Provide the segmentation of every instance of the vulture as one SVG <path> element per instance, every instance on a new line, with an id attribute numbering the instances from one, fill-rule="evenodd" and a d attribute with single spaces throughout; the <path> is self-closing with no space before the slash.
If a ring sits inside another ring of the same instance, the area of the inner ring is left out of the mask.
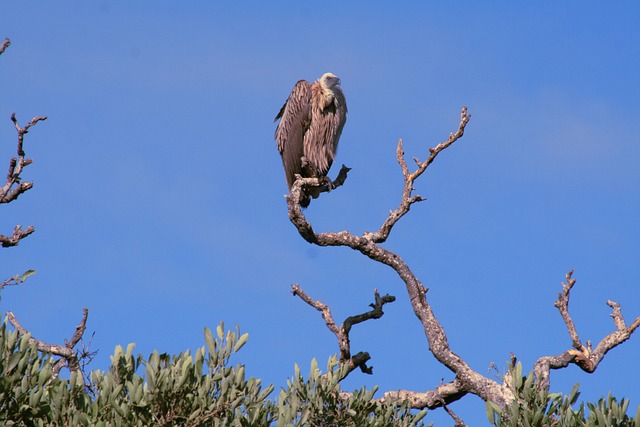
<path id="1" fill-rule="evenodd" d="M 279 121 L 275 134 L 278 150 L 281 156 L 289 190 L 295 181 L 296 173 L 306 178 L 317 178 L 322 181 L 327 182 L 326 175 L 330 169 L 336 153 L 339 139 L 346 120 L 347 108 L 345 97 L 340 87 L 341 81 L 337 76 L 328 72 L 312 84 L 303 80 L 298 81 L 274 120 Z M 307 207 L 310 202 L 310 196 L 318 197 L 319 191 L 313 193 L 305 193 L 300 202 L 301 207 Z"/>

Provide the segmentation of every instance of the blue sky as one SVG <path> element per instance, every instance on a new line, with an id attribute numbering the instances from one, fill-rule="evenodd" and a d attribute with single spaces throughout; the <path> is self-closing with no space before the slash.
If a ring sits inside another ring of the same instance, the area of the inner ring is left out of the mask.
<path id="1" fill-rule="evenodd" d="M 570 347 L 570 339 L 553 303 L 567 271 L 573 267 L 577 281 L 570 308 L 582 339 L 597 342 L 614 329 L 606 299 L 620 302 L 628 323 L 640 314 L 640 216 L 639 139 L 640 5 L 631 1 L 592 5 L 581 2 L 494 2 L 490 5 L 467 2 L 325 2 L 321 3 L 195 2 L 41 2 L 6 3 L 0 16 L 0 37 L 11 37 L 12 45 L 0 58 L 0 163 L 15 153 L 15 132 L 9 119 L 14 110 L 23 125 L 36 114 L 50 117 L 27 134 L 26 153 L 35 160 L 23 175 L 36 186 L 15 203 L 1 207 L 0 233 L 8 234 L 15 224 L 34 225 L 37 232 L 15 248 L 1 250 L 0 276 L 5 278 L 32 268 L 38 271 L 23 287 L 4 289 L 0 309 L 11 310 L 38 339 L 58 343 L 71 336 L 85 306 L 89 308 L 89 331 L 95 331 L 93 369 L 106 369 L 114 346 L 135 341 L 137 353 L 176 352 L 203 345 L 202 329 L 222 321 L 250 333 L 250 341 L 234 361 L 246 364 L 249 374 L 282 386 L 298 362 L 305 372 L 314 356 L 323 364 L 338 348 L 317 312 L 289 294 L 293 282 L 332 307 L 337 320 L 367 310 L 375 289 L 398 296 L 396 302 L 385 307 L 385 317 L 352 329 L 353 351 L 370 351 L 375 375 L 352 374 L 344 383 L 346 389 L 379 384 L 382 389 L 428 390 L 454 377 L 433 359 L 400 282 L 390 270 L 344 248 L 317 248 L 304 243 L 286 217 L 284 176 L 273 138 L 273 119 L 297 79 L 313 80 L 329 70 L 340 76 L 350 110 L 336 161 L 353 169 L 345 186 L 312 202 L 306 214 L 317 230 L 362 232 L 376 229 L 399 201 L 402 178 L 394 156 L 397 139 L 403 138 L 408 158 L 424 156 L 456 128 L 462 104 L 473 116 L 463 139 L 441 155 L 417 185 L 417 193 L 428 198 L 399 223 L 385 246 L 402 256 L 430 290 L 428 298 L 449 336 L 451 347 L 482 374 L 493 361 L 502 371 L 512 351 L 528 370 L 539 356 L 559 354 Z M 611 391 L 640 405 L 640 338 L 636 336 L 611 352 L 591 376 L 572 366 L 552 374 L 552 390 L 568 392 L 579 381 L 584 398 L 593 400 Z M 467 397 L 452 407 L 469 425 L 486 425 L 483 405 L 478 398 Z M 448 415 L 436 410 L 427 417 L 438 425 L 452 425 Z"/>

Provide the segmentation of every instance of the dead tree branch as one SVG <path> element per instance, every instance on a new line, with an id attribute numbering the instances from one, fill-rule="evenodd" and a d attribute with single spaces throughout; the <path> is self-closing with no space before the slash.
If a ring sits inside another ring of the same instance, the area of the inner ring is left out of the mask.
<path id="1" fill-rule="evenodd" d="M 46 119 L 47 117 L 35 116 L 24 128 L 19 125 L 14 112 L 11 117 L 18 134 L 17 153 L 17 157 L 11 157 L 9 164 L 9 168 L 4 186 L 0 188 L 0 204 L 5 203 L 9 203 L 17 199 L 20 195 L 33 187 L 33 182 L 21 182 L 21 177 L 20 175 L 25 167 L 32 163 L 31 159 L 25 158 L 25 153 L 23 148 L 24 140 L 24 136 L 29 130 L 33 126 L 38 122 Z M 33 226 L 29 226 L 23 230 L 21 225 L 17 225 L 14 230 L 11 236 L 5 236 L 0 234 L 0 244 L 4 247 L 10 247 L 18 245 L 20 241 L 34 232 L 35 230 Z"/>
<path id="2" fill-rule="evenodd" d="M 590 340 L 585 347 L 581 341 L 569 313 L 569 295 L 577 280 L 572 278 L 573 270 L 566 274 L 567 282 L 562 284 L 562 289 L 554 305 L 560 312 L 566 326 L 572 342 L 572 348 L 557 356 L 545 356 L 538 359 L 534 365 L 534 371 L 539 387 L 548 389 L 550 380 L 550 369 L 562 369 L 573 363 L 588 373 L 593 373 L 608 351 L 626 341 L 640 325 L 640 317 L 637 317 L 631 325 L 627 326 L 622 315 L 620 304 L 610 300 L 606 301 L 613 311 L 610 315 L 613 319 L 616 330 L 603 338 L 593 351 Z"/>
<path id="3" fill-rule="evenodd" d="M 5 38 L 5 39 L 1 45 L 0 43 L 0 55 L 9 47 L 11 43 L 9 38 Z"/>
<path id="4" fill-rule="evenodd" d="M 399 140 L 396 150 L 396 156 L 404 177 L 404 184 L 402 194 L 401 202 L 398 208 L 391 212 L 378 231 L 374 233 L 366 233 L 365 237 L 376 243 L 383 243 L 388 237 L 393 227 L 410 209 L 414 203 L 427 200 L 418 195 L 412 196 L 414 181 L 424 173 L 430 164 L 434 161 L 438 154 L 450 146 L 464 135 L 464 131 L 468 122 L 471 117 L 467 112 L 467 107 L 462 107 L 459 126 L 455 133 L 450 133 L 449 138 L 444 142 L 439 143 L 436 147 L 429 148 L 430 154 L 426 160 L 422 162 L 414 157 L 413 159 L 416 163 L 418 167 L 413 173 L 409 173 L 407 164 L 404 155 L 402 139 Z"/>
<path id="5" fill-rule="evenodd" d="M 33 160 L 24 158 L 25 154 L 23 149 L 24 139 L 24 134 L 28 133 L 29 128 L 34 125 L 39 121 L 46 120 L 47 117 L 34 117 L 24 128 L 20 127 L 13 112 L 11 119 L 15 127 L 18 134 L 18 138 L 17 151 L 18 157 L 13 157 L 10 161 L 9 169 L 5 185 L 0 190 L 0 203 L 8 203 L 16 199 L 19 195 L 28 190 L 32 187 L 32 183 L 20 183 L 20 174 L 23 168 L 31 163 Z M 0 55 L 10 46 L 10 41 L 7 37 L 0 46 Z M 12 190 L 13 186 L 19 183 L 18 187 Z"/>
<path id="6" fill-rule="evenodd" d="M 349 334 L 353 325 L 372 319 L 378 319 L 382 317 L 384 304 L 395 301 L 395 297 L 388 295 L 380 296 L 376 289 L 374 290 L 375 302 L 371 304 L 372 310 L 358 315 L 348 317 L 340 326 L 337 326 L 329 307 L 320 300 L 314 300 L 304 292 L 298 284 L 292 286 L 292 294 L 301 298 L 302 300 L 322 313 L 322 316 L 328 328 L 337 338 L 340 351 L 340 357 L 339 361 L 342 365 L 347 364 L 349 368 L 347 374 L 359 367 L 363 373 L 370 374 L 374 373 L 372 367 L 367 367 L 366 362 L 370 359 L 370 355 L 366 352 L 360 352 L 351 357 L 351 351 Z"/>
<path id="7" fill-rule="evenodd" d="M 414 408 L 438 407 L 456 400 L 468 393 L 476 394 L 484 400 L 489 400 L 502 406 L 514 398 L 512 392 L 506 388 L 474 371 L 461 357 L 451 350 L 445 333 L 426 299 L 427 290 L 417 278 L 402 258 L 377 244 L 385 241 L 396 222 L 409 211 L 412 204 L 422 200 L 421 196 L 412 196 L 414 181 L 425 172 L 440 152 L 449 147 L 461 137 L 470 118 L 463 106 L 457 131 L 451 134 L 447 140 L 430 149 L 430 154 L 424 162 L 416 160 L 418 167 L 415 171 L 410 173 L 404 157 L 401 140 L 398 144 L 396 152 L 404 178 L 404 184 L 400 206 L 392 212 L 376 233 L 365 232 L 361 237 L 346 231 L 331 233 L 315 233 L 311 225 L 306 219 L 299 205 L 302 189 L 306 179 L 297 179 L 287 197 L 289 217 L 305 240 L 320 246 L 346 246 L 358 251 L 371 259 L 389 266 L 394 269 L 406 286 L 414 312 L 421 322 L 432 353 L 437 360 L 456 374 L 456 380 L 429 393 L 417 393 L 402 391 L 389 393 L 409 398 L 414 404 Z"/>
<path id="8" fill-rule="evenodd" d="M 35 228 L 31 225 L 26 228 L 27 229 L 22 230 L 21 225 L 17 225 L 14 229 L 13 234 L 9 236 L 0 235 L 0 244 L 4 247 L 8 247 L 17 246 L 22 239 L 28 236 L 34 232 Z"/>
<path id="9" fill-rule="evenodd" d="M 582 345 L 581 341 L 578 335 L 574 324 L 569 314 L 568 309 L 570 292 L 574 285 L 576 280 L 572 278 L 573 270 L 571 270 L 566 276 L 567 284 L 563 283 L 563 288 L 561 293 L 559 293 L 558 298 L 554 304 L 554 305 L 559 311 L 567 327 L 568 332 L 571 338 L 573 348 L 574 348 L 583 352 L 587 350 Z"/>
<path id="10" fill-rule="evenodd" d="M 71 372 L 76 372 L 79 378 L 84 382 L 84 378 L 82 374 L 80 362 L 77 354 L 74 349 L 82 337 L 86 329 L 86 325 L 88 314 L 88 309 L 84 307 L 82 320 L 76 327 L 75 333 L 69 341 L 65 340 L 65 345 L 49 344 L 32 337 L 29 339 L 29 343 L 36 346 L 39 351 L 52 354 L 60 357 L 53 366 L 53 379 L 57 378 L 61 369 L 66 365 Z M 12 312 L 10 310 L 7 314 L 8 320 L 21 336 L 31 333 L 23 327 Z"/>
<path id="11" fill-rule="evenodd" d="M 444 410 L 451 416 L 454 421 L 454 427 L 467 427 L 467 426 L 461 418 L 455 414 L 455 412 L 451 410 L 447 405 L 443 406 Z"/>
<path id="12" fill-rule="evenodd" d="M 419 409 L 443 407 L 470 393 L 503 407 L 514 399 L 514 393 L 508 381 L 501 384 L 476 372 L 458 355 L 450 347 L 444 329 L 437 319 L 426 297 L 428 290 L 418 279 L 401 257 L 379 245 L 386 241 L 393 227 L 410 209 L 412 205 L 425 199 L 418 195 L 413 195 L 415 180 L 423 174 L 439 154 L 462 137 L 470 118 L 467 109 L 462 107 L 458 129 L 449 135 L 448 139 L 429 149 L 429 155 L 424 161 L 414 158 L 418 169 L 410 171 L 404 156 L 402 140 L 397 143 L 396 155 L 404 180 L 400 205 L 390 213 L 378 230 L 358 236 L 347 231 L 316 233 L 304 215 L 299 205 L 303 186 L 317 184 L 306 179 L 297 179 L 287 197 L 289 218 L 305 241 L 320 246 L 346 246 L 359 252 L 373 260 L 387 265 L 393 269 L 404 283 L 414 312 L 421 323 L 432 354 L 442 364 L 455 374 L 455 379 L 430 391 L 422 392 L 403 390 L 386 392 L 380 401 L 408 400 L 413 408 Z M 612 315 L 617 330 L 603 339 L 593 352 L 589 344 L 583 346 L 568 312 L 568 303 L 570 291 L 575 282 L 570 273 L 556 304 L 560 311 L 571 337 L 573 348 L 558 356 L 541 357 L 533 368 L 540 384 L 548 389 L 549 370 L 565 367 L 570 363 L 575 363 L 587 372 L 592 372 L 607 351 L 628 339 L 640 323 L 640 318 L 627 328 L 618 304 L 609 302 L 614 311 Z"/>
<path id="13" fill-rule="evenodd" d="M 27 191 L 33 187 L 33 183 L 29 182 L 21 182 L 20 175 L 25 167 L 32 163 L 31 159 L 25 158 L 25 153 L 23 148 L 24 142 L 24 136 L 29 130 L 33 126 L 38 122 L 46 120 L 47 116 L 35 116 L 25 127 L 21 127 L 17 121 L 15 113 L 12 113 L 11 118 L 18 134 L 17 153 L 18 157 L 13 157 L 10 161 L 10 163 L 5 184 L 0 190 L 0 203 L 9 203 L 16 199 L 23 193 Z"/>
<path id="14" fill-rule="evenodd" d="M 405 390 L 389 391 L 384 393 L 383 397 L 378 400 L 382 403 L 391 402 L 401 402 L 406 401 L 410 402 L 411 407 L 415 409 L 425 409 L 423 408 L 434 409 L 439 408 L 458 400 L 467 394 L 464 384 L 457 378 L 454 381 L 441 385 L 432 390 L 424 392 L 420 392 Z"/>

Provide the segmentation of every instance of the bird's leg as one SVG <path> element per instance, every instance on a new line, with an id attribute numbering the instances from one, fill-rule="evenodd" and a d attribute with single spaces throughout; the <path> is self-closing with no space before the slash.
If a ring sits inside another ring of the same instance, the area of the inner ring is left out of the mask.
<path id="1" fill-rule="evenodd" d="M 303 177 L 312 178 L 317 178 L 317 173 L 316 169 L 312 163 L 304 156 L 302 157 L 301 158 L 301 174 Z"/>
<path id="2" fill-rule="evenodd" d="M 327 176 L 323 176 L 323 177 L 319 179 L 321 186 L 327 186 L 328 191 L 330 191 L 334 189 L 332 180 L 328 177 Z"/>
<path id="3" fill-rule="evenodd" d="M 324 185 L 321 176 L 315 166 L 304 156 L 301 159 L 301 165 L 302 175 L 305 177 L 318 179 L 318 187 Z"/>
<path id="4" fill-rule="evenodd" d="M 318 179 L 318 185 L 312 187 L 314 188 L 309 188 L 309 193 L 313 198 L 317 198 L 321 192 L 330 191 L 334 188 L 333 183 L 331 179 L 325 175 L 321 174 L 311 162 L 304 156 L 301 159 L 301 164 L 302 176 L 311 177 Z"/>

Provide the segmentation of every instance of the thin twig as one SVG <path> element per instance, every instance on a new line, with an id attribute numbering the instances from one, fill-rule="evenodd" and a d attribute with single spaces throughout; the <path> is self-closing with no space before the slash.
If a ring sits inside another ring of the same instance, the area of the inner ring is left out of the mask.
<path id="1" fill-rule="evenodd" d="M 400 205 L 393 211 L 391 211 L 389 215 L 383 223 L 378 231 L 365 233 L 364 237 L 371 240 L 376 243 L 383 243 L 388 237 L 393 227 L 410 209 L 413 204 L 419 202 L 427 200 L 419 195 L 412 196 L 415 180 L 423 174 L 435 159 L 439 153 L 449 147 L 464 135 L 465 129 L 471 117 L 467 112 L 467 107 L 463 106 L 461 110 L 458 128 L 455 133 L 451 133 L 447 140 L 438 144 L 434 147 L 429 149 L 430 154 L 426 160 L 422 162 L 418 158 L 413 158 L 418 167 L 414 172 L 410 173 L 404 156 L 403 143 L 402 139 L 399 139 L 396 150 L 396 159 L 400 166 L 404 179 L 404 183 Z"/>
<path id="2" fill-rule="evenodd" d="M 0 46 L 0 55 L 9 47 L 11 43 L 9 38 L 5 38 L 5 39 L 1 45 Z"/>
<path id="3" fill-rule="evenodd" d="M 454 411 L 450 409 L 447 405 L 442 406 L 446 412 L 451 416 L 455 423 L 454 426 L 457 427 L 467 427 L 467 426 L 461 418 L 456 415 Z"/>

